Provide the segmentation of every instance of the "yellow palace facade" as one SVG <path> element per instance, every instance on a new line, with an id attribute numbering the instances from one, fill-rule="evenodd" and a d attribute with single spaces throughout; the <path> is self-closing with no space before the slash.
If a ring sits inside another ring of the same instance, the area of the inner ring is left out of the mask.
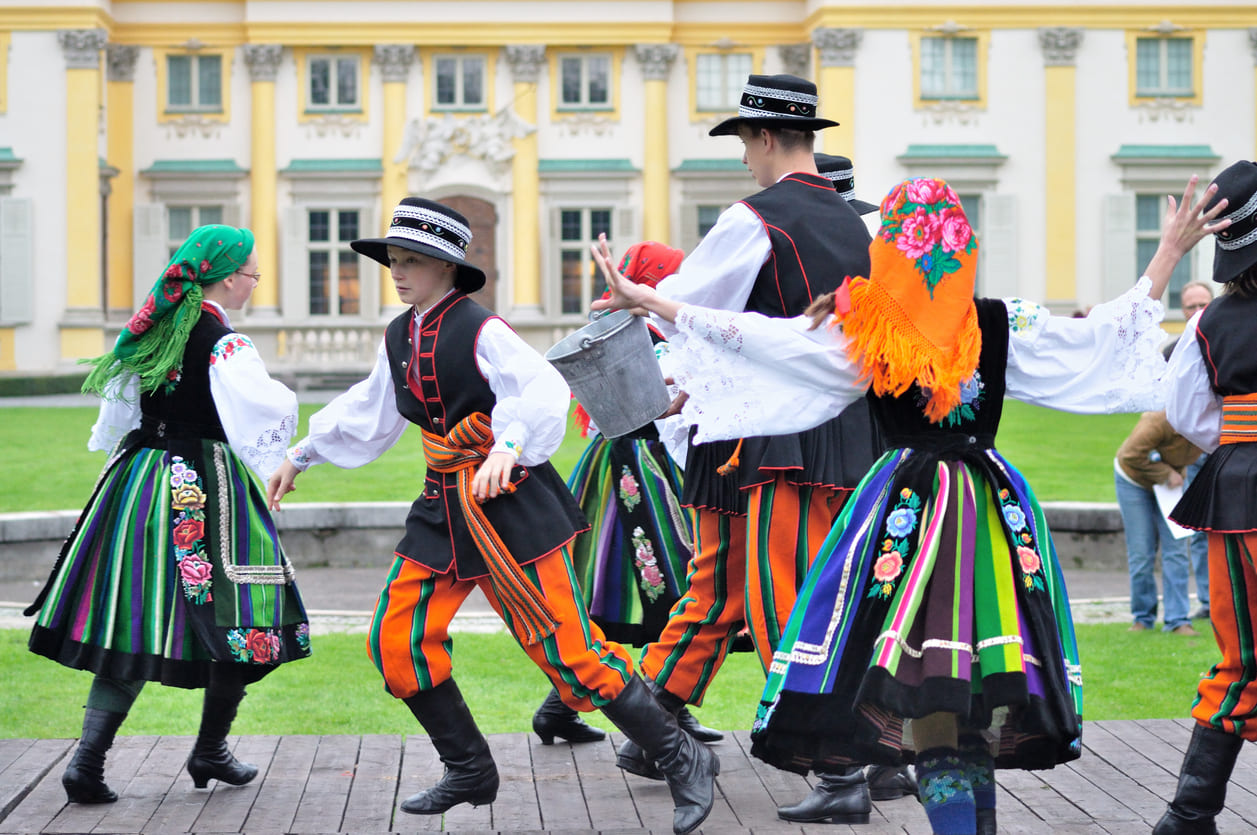
<path id="1" fill-rule="evenodd" d="M 480 298 L 541 349 L 580 324 L 599 287 L 586 248 L 603 231 L 618 249 L 648 237 L 690 250 L 726 205 L 754 191 L 735 138 L 709 138 L 706 131 L 733 111 L 746 74 L 791 72 L 817 81 L 823 114 L 842 124 L 822 133 L 818 149 L 854 158 L 858 196 L 874 202 L 904 176 L 943 176 L 960 192 L 981 239 L 980 293 L 1031 297 L 1064 312 L 1086 307 L 1128 287 L 1155 246 L 1164 200 L 1194 172 L 1206 181 L 1232 161 L 1257 156 L 1257 7 L 1250 0 L 1208 3 L 942 2 L 668 0 L 404 0 L 104 0 L 76 3 L 0 0 L 0 374 L 57 374 L 106 349 L 187 231 L 209 221 L 249 226 L 257 237 L 262 280 L 238 327 L 250 334 L 275 372 L 296 376 L 359 373 L 368 366 L 385 323 L 401 309 L 386 272 L 351 253 L 349 240 L 381 233 L 398 199 L 415 193 L 451 203 L 470 219 L 475 237 L 470 258 L 491 277 Z M 1210 276 L 1211 248 L 1204 245 L 1184 264 L 1174 283 Z"/>

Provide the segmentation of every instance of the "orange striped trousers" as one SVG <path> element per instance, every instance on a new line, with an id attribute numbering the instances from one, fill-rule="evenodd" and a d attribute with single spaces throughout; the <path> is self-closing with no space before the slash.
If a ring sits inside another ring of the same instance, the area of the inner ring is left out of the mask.
<path id="1" fill-rule="evenodd" d="M 1199 723 L 1252 740 L 1257 740 L 1257 599 L 1257 570 L 1254 566 L 1254 556 L 1257 552 L 1257 533 L 1208 533 L 1208 557 L 1210 581 L 1210 616 L 1222 657 L 1199 682 L 1192 717 Z"/>
<path id="2" fill-rule="evenodd" d="M 774 482 L 750 489 L 747 518 L 694 509 L 694 554 L 688 568 L 686 590 L 675 604 L 659 640 L 647 646 L 640 665 L 641 671 L 673 694 L 695 705 L 701 705 L 708 686 L 726 657 L 731 639 L 747 624 L 766 673 L 810 562 L 823 542 L 848 492 L 821 487 L 797 487 L 780 474 Z"/>
<path id="3" fill-rule="evenodd" d="M 480 586 L 489 602 L 533 662 L 550 678 L 565 703 L 579 710 L 589 711 L 609 703 L 621 692 L 634 671 L 631 657 L 620 644 L 606 640 L 600 628 L 589 620 L 574 574 L 566 546 L 520 568 L 541 592 L 560 623 L 555 633 L 530 646 L 524 639 L 526 626 L 511 619 L 487 577 L 459 581 L 452 571 L 441 575 L 408 559 L 396 558 L 377 602 L 367 642 L 369 656 L 383 677 L 386 691 L 398 699 L 434 688 L 451 677 L 453 641 L 448 628 L 455 614 L 475 586 Z"/>

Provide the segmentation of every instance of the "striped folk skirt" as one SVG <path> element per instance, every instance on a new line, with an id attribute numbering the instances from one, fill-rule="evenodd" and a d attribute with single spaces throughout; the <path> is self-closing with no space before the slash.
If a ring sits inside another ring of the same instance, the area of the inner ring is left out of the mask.
<path id="1" fill-rule="evenodd" d="M 106 466 L 86 508 L 66 542 L 46 586 L 29 643 L 31 650 L 65 665 L 124 680 L 149 680 L 192 689 L 207 684 L 211 661 L 241 664 L 246 682 L 257 680 L 279 664 L 310 655 L 309 621 L 258 482 L 226 443 L 203 439 L 155 441 L 135 431 Z"/>
<path id="2" fill-rule="evenodd" d="M 592 527 L 577 537 L 570 549 L 573 566 L 591 619 L 602 628 L 608 640 L 641 646 L 656 639 L 666 622 L 670 609 L 684 589 L 686 567 L 693 553 L 689 512 L 680 506 L 681 474 L 658 439 L 635 436 L 608 439 L 598 434 L 589 444 L 567 482 Z"/>
<path id="3" fill-rule="evenodd" d="M 957 462 L 898 448 L 881 457 L 849 499 L 807 575 L 773 663 L 752 730 L 754 755 L 784 769 L 829 771 L 859 763 L 896 764 L 913 760 L 912 720 L 940 711 L 956 714 L 962 726 L 982 730 L 991 742 L 997 767 L 1046 768 L 1077 758 L 1081 749 L 1081 671 L 1063 577 L 1041 508 L 1025 479 L 994 450 L 976 451 Z"/>

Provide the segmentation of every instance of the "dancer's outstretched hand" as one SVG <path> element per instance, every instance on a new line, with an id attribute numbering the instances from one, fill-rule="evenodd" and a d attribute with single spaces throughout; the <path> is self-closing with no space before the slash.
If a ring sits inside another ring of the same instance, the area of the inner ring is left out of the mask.
<path id="1" fill-rule="evenodd" d="M 648 298 L 656 295 L 653 288 L 635 283 L 622 275 L 615 266 L 605 234 L 600 234 L 597 242 L 591 246 L 593 256 L 606 281 L 610 294 L 609 298 L 596 300 L 591 304 L 593 311 L 608 311 L 628 309 L 637 315 L 646 315 L 648 310 L 644 303 Z"/>
<path id="2" fill-rule="evenodd" d="M 1193 200 L 1199 178 L 1194 175 L 1189 178 L 1180 202 L 1172 196 L 1167 196 L 1167 209 L 1162 226 L 1162 233 L 1158 247 L 1143 273 L 1153 281 L 1148 295 L 1153 299 L 1160 299 L 1177 264 L 1203 237 L 1226 228 L 1230 225 L 1230 220 L 1215 220 L 1227 207 L 1228 201 L 1224 198 L 1207 211 L 1203 211 L 1218 191 L 1216 185 L 1210 184 L 1199 201 Z"/>

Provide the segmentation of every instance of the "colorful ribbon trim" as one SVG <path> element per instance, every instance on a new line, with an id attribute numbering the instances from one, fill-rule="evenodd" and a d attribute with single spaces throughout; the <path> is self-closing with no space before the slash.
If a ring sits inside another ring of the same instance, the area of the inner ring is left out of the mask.
<path id="1" fill-rule="evenodd" d="M 1220 444 L 1248 443 L 1257 441 L 1257 394 L 1224 396 L 1222 406 L 1222 420 Z"/>
<path id="2" fill-rule="evenodd" d="M 486 458 L 494 444 L 490 418 L 482 412 L 476 412 L 459 422 L 445 437 L 423 430 L 424 453 L 429 468 L 438 473 L 456 473 L 459 500 L 475 544 L 485 560 L 494 589 L 514 620 L 522 624 L 526 642 L 531 646 L 556 632 L 558 622 L 543 595 L 524 573 L 482 510 L 472 491 L 472 481 L 479 466 Z M 506 492 L 514 491 L 511 484 Z"/>

